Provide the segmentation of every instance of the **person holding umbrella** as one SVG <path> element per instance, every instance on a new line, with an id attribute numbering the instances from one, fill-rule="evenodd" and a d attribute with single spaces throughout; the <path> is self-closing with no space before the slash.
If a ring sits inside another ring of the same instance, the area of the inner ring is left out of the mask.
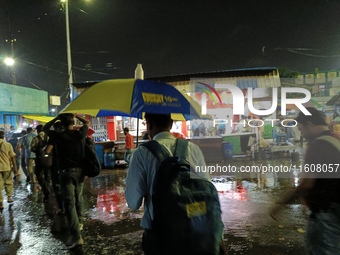
<path id="1" fill-rule="evenodd" d="M 126 181 L 125 197 L 129 207 L 133 210 L 137 210 L 141 206 L 144 200 L 144 213 L 141 224 L 144 229 L 142 244 L 143 250 L 146 255 L 164 254 L 164 247 L 158 247 L 157 238 L 154 233 L 153 228 L 154 213 L 153 196 L 152 197 L 156 172 L 163 169 L 158 169 L 161 163 L 155 155 L 144 146 L 139 146 L 134 152 L 131 157 L 129 169 Z M 173 123 L 170 114 L 154 114 L 146 113 L 145 117 L 147 124 L 147 130 L 150 135 L 152 140 L 156 141 L 168 151 L 170 155 L 174 155 L 176 151 L 187 151 L 186 156 L 183 160 L 189 162 L 191 166 L 206 166 L 203 154 L 198 146 L 190 142 L 184 143 L 186 147 L 177 148 L 177 145 L 180 144 L 174 136 L 170 132 Z M 210 176 L 209 172 L 196 172 L 194 168 L 190 168 L 190 173 L 201 178 L 210 181 Z M 219 247 L 223 247 L 222 232 L 217 234 L 222 238 L 215 244 Z M 224 246 L 219 254 L 224 254 Z M 200 236 L 204 238 L 204 232 Z"/>
<path id="2" fill-rule="evenodd" d="M 85 176 L 82 170 L 83 163 L 84 149 L 83 142 L 87 134 L 90 123 L 90 121 L 81 116 L 70 113 L 63 114 L 60 114 L 55 118 L 45 125 L 45 129 L 48 129 L 59 119 L 64 130 L 60 132 L 56 132 L 53 137 L 50 137 L 46 151 L 47 154 L 52 153 L 52 150 L 55 146 L 60 165 L 60 184 L 65 208 L 65 212 L 69 225 L 72 238 L 71 242 L 67 248 L 72 249 L 84 244 L 81 232 L 83 225 L 83 189 Z M 74 118 L 76 118 L 84 124 L 79 130 L 74 130 L 75 122 Z"/>

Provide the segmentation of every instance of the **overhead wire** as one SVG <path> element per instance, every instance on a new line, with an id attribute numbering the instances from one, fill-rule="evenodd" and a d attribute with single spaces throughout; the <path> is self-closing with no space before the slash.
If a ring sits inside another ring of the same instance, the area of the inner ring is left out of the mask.
<path id="1" fill-rule="evenodd" d="M 340 55 L 321 55 L 309 53 L 305 52 L 308 51 L 315 51 L 314 49 L 302 48 L 275 48 L 275 50 L 281 50 L 286 51 L 297 54 L 307 56 L 313 57 L 326 58 L 336 58 L 340 57 Z"/>
<path id="2" fill-rule="evenodd" d="M 66 73 L 59 69 L 59 70 L 49 67 L 51 66 L 46 66 L 35 63 L 22 59 L 21 60 L 21 61 L 30 65 L 49 71 L 55 72 L 59 74 L 65 74 L 66 76 Z M 88 69 L 75 66 L 73 66 L 74 69 L 86 72 L 95 74 L 100 75 L 110 76 L 112 74 L 107 73 L 90 70 L 88 70 Z M 66 93 L 66 99 L 69 95 L 69 93 L 70 91 L 68 82 L 66 82 L 65 85 L 65 87 L 63 91 L 60 95 L 61 99 Z M 40 90 L 45 90 L 43 89 L 33 82 L 29 80 L 21 75 L 20 74 L 20 78 L 21 78 L 30 84 L 34 87 Z M 58 63 L 64 66 L 66 66 L 66 64 L 64 63 Z M 89 79 L 83 78 L 83 80 L 87 80 Z M 80 77 L 81 79 L 81 76 L 78 75 L 78 79 Z M 117 67 L 114 67 L 114 69 L 117 69 Z"/>

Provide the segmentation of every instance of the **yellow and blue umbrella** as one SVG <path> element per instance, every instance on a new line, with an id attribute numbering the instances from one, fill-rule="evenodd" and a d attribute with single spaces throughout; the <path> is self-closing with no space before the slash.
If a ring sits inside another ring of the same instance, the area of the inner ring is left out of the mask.
<path id="1" fill-rule="evenodd" d="M 168 84 L 146 80 L 124 79 L 118 79 L 103 81 L 95 84 L 76 98 L 60 112 L 65 113 L 70 113 L 87 114 L 93 116 L 128 116 L 142 118 L 143 113 L 171 114 L 173 120 L 182 120 L 197 119 L 202 117 L 200 113 L 201 111 L 199 104 L 189 97 L 178 90 L 174 87 Z"/>

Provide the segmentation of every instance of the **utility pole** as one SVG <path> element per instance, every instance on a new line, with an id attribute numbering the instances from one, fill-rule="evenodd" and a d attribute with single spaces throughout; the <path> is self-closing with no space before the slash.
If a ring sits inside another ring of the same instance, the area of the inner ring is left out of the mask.
<path id="1" fill-rule="evenodd" d="M 69 86 L 71 86 L 73 82 L 73 73 L 72 68 L 71 51 L 70 34 L 69 15 L 69 0 L 65 0 L 65 14 L 66 28 L 66 32 L 67 50 L 67 56 L 68 70 Z M 71 87 L 70 88 L 71 90 Z"/>
<path id="2" fill-rule="evenodd" d="M 68 70 L 67 75 L 68 73 L 68 78 L 69 94 L 72 101 L 73 99 L 73 89 L 71 85 L 73 84 L 73 73 L 71 55 L 71 51 L 70 34 L 69 15 L 69 0 L 61 0 L 62 3 L 63 1 L 65 8 L 65 15 L 66 33 L 66 37 L 67 55 L 67 64 Z"/>
<path id="3" fill-rule="evenodd" d="M 16 85 L 17 84 L 16 79 L 15 69 L 14 65 L 12 66 L 11 67 L 11 72 L 12 80 L 12 84 Z M 11 46 L 12 58 L 14 58 L 14 42 L 16 42 L 16 39 L 12 38 L 11 41 Z"/>

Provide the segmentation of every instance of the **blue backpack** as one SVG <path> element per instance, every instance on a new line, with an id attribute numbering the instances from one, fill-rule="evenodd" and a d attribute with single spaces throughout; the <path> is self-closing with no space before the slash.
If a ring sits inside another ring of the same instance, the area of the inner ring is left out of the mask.
<path id="1" fill-rule="evenodd" d="M 152 230 L 157 238 L 158 250 L 163 254 L 194 254 L 217 255 L 220 251 L 220 245 L 222 241 L 223 225 L 221 218 L 221 211 L 218 193 L 214 185 L 210 181 L 195 175 L 196 174 L 190 171 L 190 165 L 186 160 L 188 153 L 188 141 L 181 139 L 177 139 L 174 156 L 170 156 L 166 148 L 154 140 L 141 145 L 145 147 L 161 162 L 160 166 L 157 170 L 154 182 L 152 200 L 153 204 L 154 216 L 152 224 Z"/>

